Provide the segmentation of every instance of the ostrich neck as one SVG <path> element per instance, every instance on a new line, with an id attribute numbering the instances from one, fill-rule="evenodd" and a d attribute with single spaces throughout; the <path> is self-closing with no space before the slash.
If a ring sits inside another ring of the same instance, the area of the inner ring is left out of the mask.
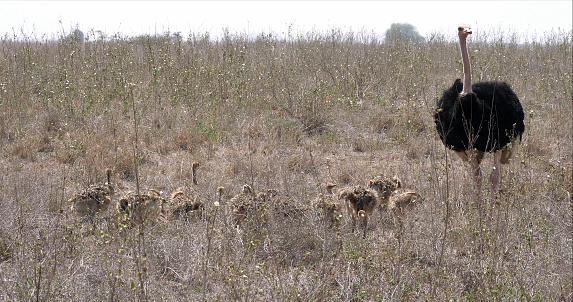
<path id="1" fill-rule="evenodd" d="M 111 171 L 107 171 L 107 176 L 106 174 L 107 178 L 107 183 L 110 188 L 111 186 Z"/>
<path id="2" fill-rule="evenodd" d="M 466 44 L 466 38 L 464 37 L 460 37 L 460 48 L 462 57 L 463 67 L 464 76 L 463 85 L 463 93 L 471 93 L 472 91 L 471 69 L 470 65 L 468 52 Z"/>
<path id="3" fill-rule="evenodd" d="M 197 185 L 198 183 L 196 177 L 196 170 L 194 167 L 192 170 L 192 180 L 193 184 Z"/>

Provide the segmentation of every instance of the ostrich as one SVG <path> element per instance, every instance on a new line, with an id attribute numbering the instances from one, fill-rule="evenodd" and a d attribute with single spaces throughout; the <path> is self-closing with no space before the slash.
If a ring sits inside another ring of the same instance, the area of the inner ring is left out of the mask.
<path id="1" fill-rule="evenodd" d="M 336 198 L 335 194 L 332 190 L 338 185 L 331 183 L 327 183 L 325 187 L 326 189 L 326 194 L 319 193 L 314 202 L 315 206 L 322 212 L 322 218 L 328 223 L 329 227 L 338 227 L 340 224 L 340 218 L 342 217 L 340 204 Z M 320 188 L 320 182 L 316 185 Z"/>
<path id="2" fill-rule="evenodd" d="M 478 200 L 481 200 L 481 177 L 480 164 L 485 152 L 493 153 L 493 169 L 490 176 L 490 199 L 493 199 L 498 188 L 501 171 L 501 164 L 506 164 L 516 149 L 524 131 L 524 113 L 518 98 L 508 83 L 495 81 L 472 83 L 470 65 L 466 43 L 466 37 L 472 33 L 469 26 L 459 26 L 458 33 L 463 64 L 464 80 L 456 79 L 453 85 L 443 93 L 437 104 L 434 119 L 439 136 L 446 147 L 454 150 L 459 157 L 468 162 L 473 176 Z"/>
<path id="3" fill-rule="evenodd" d="M 368 187 L 373 190 L 377 193 L 379 207 L 381 208 L 388 203 L 390 197 L 394 191 L 402 187 L 401 181 L 397 176 L 391 177 L 378 176 L 368 181 Z"/>
<path id="4" fill-rule="evenodd" d="M 358 185 L 354 187 L 343 190 L 339 192 L 339 199 L 345 199 L 348 211 L 352 218 L 352 232 L 354 232 L 356 225 L 356 219 L 360 220 L 363 228 L 363 238 L 366 238 L 366 234 L 368 218 L 371 215 L 377 204 L 377 199 L 376 195 L 373 191 Z"/>
<path id="5" fill-rule="evenodd" d="M 71 205 L 71 209 L 76 215 L 85 217 L 86 215 L 92 223 L 96 213 L 103 212 L 108 208 L 111 203 L 111 197 L 114 193 L 114 189 L 111 183 L 111 179 L 112 169 L 106 169 L 107 182 L 103 184 L 93 185 L 81 192 L 77 193 L 68 200 Z"/>
<path id="6" fill-rule="evenodd" d="M 204 208 L 204 204 L 199 195 L 195 191 L 188 187 L 184 187 L 172 193 L 168 205 L 168 214 L 175 218 L 179 218 L 188 215 L 192 213 L 197 213 L 199 216 Z"/>
<path id="7" fill-rule="evenodd" d="M 204 207 L 204 204 L 199 195 L 194 189 L 188 186 L 179 189 L 172 193 L 170 197 L 170 201 L 168 205 L 168 214 L 176 218 L 187 215 L 193 212 L 202 211 Z M 196 160 L 192 165 L 192 178 L 193 184 L 197 185 L 196 171 L 200 164 Z"/>
<path id="8" fill-rule="evenodd" d="M 403 218 L 407 211 L 411 210 L 418 205 L 421 201 L 421 195 L 414 191 L 404 191 L 406 192 L 397 193 L 390 196 L 388 204 L 388 209 L 392 211 L 395 217 L 399 219 L 399 222 Z"/>
<path id="9" fill-rule="evenodd" d="M 118 209 L 121 214 L 127 215 L 121 218 L 127 218 L 131 226 L 139 225 L 148 222 L 154 223 L 164 211 L 165 200 L 162 196 L 162 193 L 153 189 L 146 191 L 148 192 L 137 194 L 132 191 L 128 192 L 118 203 Z"/>
<path id="10" fill-rule="evenodd" d="M 238 229 L 242 222 L 247 216 L 251 214 L 255 205 L 255 197 L 252 189 L 250 185 L 246 184 L 242 187 L 242 192 L 231 199 L 227 205 L 228 209 L 228 213 L 231 217 L 234 225 Z"/>
<path id="11" fill-rule="evenodd" d="M 274 189 L 269 189 L 264 193 L 259 193 L 257 200 L 262 202 L 268 206 L 269 212 L 277 217 L 285 218 L 289 218 L 293 219 L 302 217 L 308 211 L 308 207 L 299 203 L 296 199 L 289 195 L 278 192 Z"/>

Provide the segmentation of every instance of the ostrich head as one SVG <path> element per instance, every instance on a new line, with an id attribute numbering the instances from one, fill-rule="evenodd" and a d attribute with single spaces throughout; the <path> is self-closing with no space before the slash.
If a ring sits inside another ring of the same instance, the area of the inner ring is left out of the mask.
<path id="1" fill-rule="evenodd" d="M 333 194 L 333 191 L 332 191 L 334 187 L 338 186 L 337 185 L 332 183 L 327 183 L 326 185 L 326 189 L 327 193 L 332 194 Z"/>
<path id="2" fill-rule="evenodd" d="M 198 161 L 194 161 L 192 164 L 192 169 L 195 170 L 200 166 L 200 163 Z"/>
<path id="3" fill-rule="evenodd" d="M 466 38 L 467 36 L 472 34 L 471 27 L 466 25 L 460 25 L 458 28 L 458 36 L 461 38 Z"/>

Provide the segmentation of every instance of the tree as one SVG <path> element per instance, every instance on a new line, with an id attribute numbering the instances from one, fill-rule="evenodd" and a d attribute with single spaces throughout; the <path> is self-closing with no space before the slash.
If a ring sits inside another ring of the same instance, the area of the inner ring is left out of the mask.
<path id="1" fill-rule="evenodd" d="M 418 32 L 416 28 L 412 25 L 408 23 L 393 23 L 390 27 L 385 34 L 385 41 L 391 43 L 395 43 L 400 41 L 406 43 L 416 43 L 425 42 L 425 40 Z"/>

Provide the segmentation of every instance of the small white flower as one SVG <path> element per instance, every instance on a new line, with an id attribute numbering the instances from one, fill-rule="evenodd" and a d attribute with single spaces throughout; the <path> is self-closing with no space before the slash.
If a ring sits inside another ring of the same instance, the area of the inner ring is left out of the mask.
<path id="1" fill-rule="evenodd" d="M 217 201 L 215 201 L 214 204 L 217 208 L 218 207 L 220 206 L 220 203 Z"/>

